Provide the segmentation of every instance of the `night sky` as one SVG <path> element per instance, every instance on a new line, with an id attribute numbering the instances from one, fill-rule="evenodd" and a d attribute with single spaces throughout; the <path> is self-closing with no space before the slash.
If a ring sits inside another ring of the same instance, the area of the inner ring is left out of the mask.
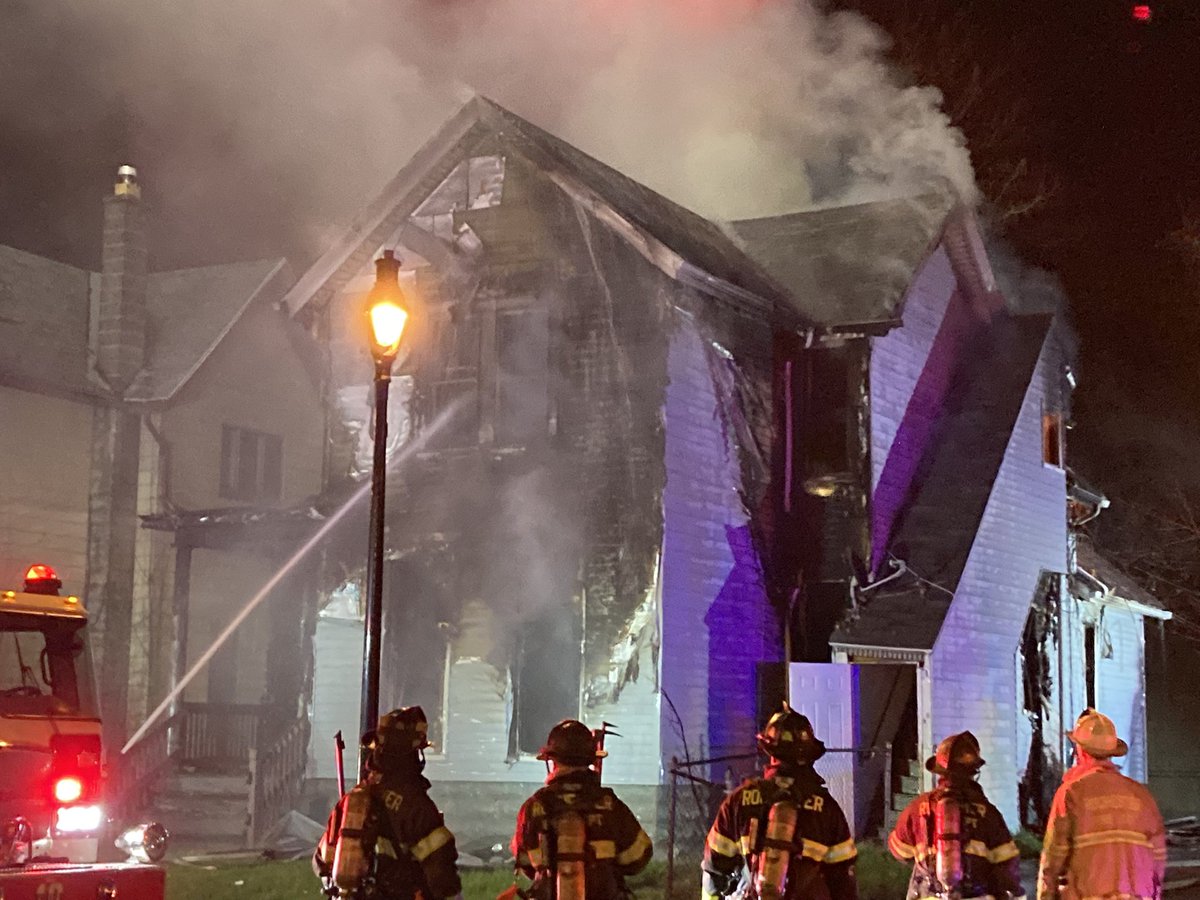
<path id="1" fill-rule="evenodd" d="M 1083 410 L 1096 409 L 1094 394 L 1112 376 L 1155 397 L 1187 398 L 1195 387 L 1200 325 L 1200 294 L 1166 239 L 1189 208 L 1200 214 L 1200 14 L 1185 0 L 1154 2 L 1149 26 L 1133 22 L 1132 3 L 1101 1 L 908 0 L 908 4 L 946 10 L 966 9 L 979 26 L 976 53 L 982 65 L 1004 67 L 1007 82 L 1026 107 L 1024 147 L 1053 177 L 1057 187 L 1047 207 L 1009 232 L 1027 260 L 1061 275 L 1082 341 Z M 64 15 L 53 21 L 28 15 L 28 0 L 0 1 L 0 45 L 0 241 L 70 262 L 95 266 L 99 249 L 100 203 L 117 165 L 131 160 L 153 173 L 179 150 L 161 130 L 148 129 L 105 88 L 107 59 L 98 53 L 86 30 Z M 266 172 L 240 172 L 225 143 L 226 117 L 197 96 L 183 94 L 178 109 L 195 128 L 178 138 L 188 143 L 199 186 L 185 196 L 162 198 L 149 179 L 146 194 L 159 213 L 151 251 L 157 268 L 288 252 L 301 265 L 306 261 L 283 185 Z M 860 9 L 896 0 L 859 0 Z"/>

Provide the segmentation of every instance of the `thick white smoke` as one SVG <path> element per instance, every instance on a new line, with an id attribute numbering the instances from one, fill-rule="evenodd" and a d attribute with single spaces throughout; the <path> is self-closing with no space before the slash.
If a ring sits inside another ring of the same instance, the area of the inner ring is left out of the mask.
<path id="1" fill-rule="evenodd" d="M 237 190 L 238 182 L 266 186 L 294 197 L 293 211 L 318 245 L 320 227 L 350 215 L 473 92 L 483 93 L 699 212 L 717 218 L 738 218 L 950 186 L 972 201 L 976 190 L 962 135 L 948 124 L 935 89 L 905 86 L 884 61 L 885 36 L 858 15 L 821 11 L 806 0 L 270 0 L 198 0 L 188 4 L 151 0 L 42 0 L 38 12 L 47 30 L 70 34 L 88 50 L 85 58 L 60 57 L 64 65 L 84 66 L 97 90 L 120 97 L 135 121 L 132 140 L 170 161 L 167 171 L 154 171 L 163 213 L 186 215 L 214 192 Z"/>

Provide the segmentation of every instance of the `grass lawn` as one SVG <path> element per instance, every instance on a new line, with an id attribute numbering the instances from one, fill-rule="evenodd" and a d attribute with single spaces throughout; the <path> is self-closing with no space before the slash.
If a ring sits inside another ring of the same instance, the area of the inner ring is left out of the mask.
<path id="1" fill-rule="evenodd" d="M 241 900 L 292 900 L 320 895 L 319 886 L 307 860 L 286 862 L 267 861 L 203 866 L 175 863 L 168 866 L 166 899 L 171 900 L 210 900 L 214 898 Z M 896 863 L 878 843 L 865 843 L 860 846 L 858 870 L 860 900 L 898 900 L 904 896 L 908 874 L 907 868 Z M 491 900 L 512 883 L 511 871 L 488 869 L 463 871 L 464 900 Z M 656 862 L 629 883 L 639 900 L 664 900 L 666 866 Z M 676 868 L 676 882 L 672 900 L 696 900 L 701 892 L 698 866 L 684 866 Z"/>

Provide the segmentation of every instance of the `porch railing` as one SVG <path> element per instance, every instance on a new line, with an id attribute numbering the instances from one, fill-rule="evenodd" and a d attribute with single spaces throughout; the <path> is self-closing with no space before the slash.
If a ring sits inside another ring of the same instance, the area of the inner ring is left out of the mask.
<path id="1" fill-rule="evenodd" d="M 267 744 L 265 731 L 258 732 L 263 747 L 251 746 L 249 754 L 249 786 L 247 829 L 247 846 L 256 847 L 281 817 L 292 808 L 300 793 L 307 760 L 307 748 L 310 728 L 307 719 L 302 717 L 287 724 L 274 740 Z"/>
<path id="2" fill-rule="evenodd" d="M 181 761 L 193 764 L 239 769 L 248 764 L 251 750 L 255 745 L 260 722 L 276 712 L 274 707 L 257 704 L 209 703 L 183 703 L 180 710 L 180 731 L 178 754 Z"/>
<path id="3" fill-rule="evenodd" d="M 129 751 L 118 758 L 110 774 L 110 801 L 113 812 L 119 817 L 129 817 L 138 815 L 148 806 L 164 778 L 170 773 L 172 765 L 172 730 L 178 727 L 179 718 L 177 714 L 165 718 L 158 723 L 136 744 Z"/>

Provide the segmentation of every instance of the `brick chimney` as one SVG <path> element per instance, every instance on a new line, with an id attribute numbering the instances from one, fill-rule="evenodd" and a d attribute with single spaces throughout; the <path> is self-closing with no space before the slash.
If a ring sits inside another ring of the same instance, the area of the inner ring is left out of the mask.
<path id="1" fill-rule="evenodd" d="M 146 283 L 147 253 L 142 219 L 143 213 L 136 170 L 132 166 L 122 165 L 118 171 L 113 193 L 105 199 L 104 212 L 102 266 L 96 349 L 96 365 L 99 373 L 117 395 L 123 394 L 142 369 L 146 352 Z"/>

